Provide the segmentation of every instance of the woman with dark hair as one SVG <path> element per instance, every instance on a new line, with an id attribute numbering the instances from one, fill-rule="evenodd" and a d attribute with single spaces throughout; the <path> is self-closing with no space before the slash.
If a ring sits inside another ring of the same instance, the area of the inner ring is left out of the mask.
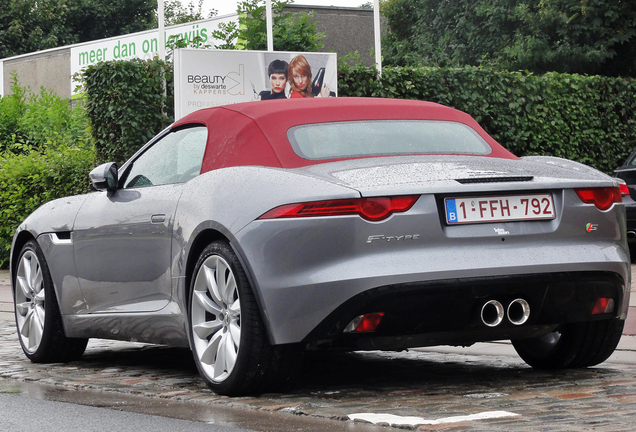
<path id="1" fill-rule="evenodd" d="M 270 79 L 271 91 L 265 90 L 259 93 L 260 100 L 281 99 L 286 99 L 285 90 L 288 79 L 288 63 L 282 60 L 273 60 L 268 67 L 268 74 Z"/>

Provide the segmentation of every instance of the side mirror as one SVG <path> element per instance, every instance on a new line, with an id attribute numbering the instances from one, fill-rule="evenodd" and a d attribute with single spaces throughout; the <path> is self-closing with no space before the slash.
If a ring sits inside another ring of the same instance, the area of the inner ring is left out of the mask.
<path id="1" fill-rule="evenodd" d="M 117 164 L 113 162 L 109 162 L 101 165 L 93 169 L 89 174 L 91 185 L 94 190 L 101 191 L 105 190 L 110 191 L 116 190 L 118 186 L 118 169 Z"/>

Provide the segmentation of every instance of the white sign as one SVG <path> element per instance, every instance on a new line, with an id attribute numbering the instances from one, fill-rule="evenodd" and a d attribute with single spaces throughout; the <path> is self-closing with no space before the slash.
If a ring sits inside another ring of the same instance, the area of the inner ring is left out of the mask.
<path id="1" fill-rule="evenodd" d="M 71 76 L 88 66 L 102 61 L 129 60 L 134 58 L 151 59 L 159 55 L 158 42 L 160 30 L 156 29 L 107 39 L 98 40 L 93 42 L 75 45 L 71 47 Z M 165 27 L 165 43 L 167 48 L 177 40 L 183 40 L 189 43 L 198 38 L 202 45 L 214 46 L 218 41 L 212 37 L 212 32 L 217 29 L 220 23 L 233 21 L 237 19 L 237 15 L 233 14 L 169 27 Z M 77 83 L 71 77 L 71 94 L 78 94 L 75 90 Z"/>
<path id="2" fill-rule="evenodd" d="M 221 50 L 177 49 L 174 53 L 175 120 L 199 109 L 248 101 L 308 96 L 328 97 L 337 95 L 337 53 L 309 53 Z M 294 74 L 299 86 L 295 88 Z"/>

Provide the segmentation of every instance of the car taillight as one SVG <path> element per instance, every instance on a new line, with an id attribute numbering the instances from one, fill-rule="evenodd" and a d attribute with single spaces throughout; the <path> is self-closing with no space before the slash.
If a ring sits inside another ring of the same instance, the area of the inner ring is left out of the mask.
<path id="1" fill-rule="evenodd" d="M 391 214 L 395 213 L 408 211 L 412 207 L 419 197 L 418 195 L 408 196 L 346 199 L 310 202 L 284 205 L 273 209 L 262 215 L 259 219 L 293 218 L 306 217 L 336 216 L 349 215 L 358 215 L 363 218 L 370 221 L 380 221 L 388 218 Z"/>
<path id="2" fill-rule="evenodd" d="M 587 204 L 593 204 L 600 210 L 608 210 L 613 204 L 622 202 L 621 192 L 619 187 L 604 187 L 602 188 L 575 189 L 575 192 L 582 201 Z"/>
<path id="3" fill-rule="evenodd" d="M 619 183 L 619 187 L 621 195 L 621 196 L 625 196 L 630 194 L 629 189 L 624 179 L 617 179 Z"/>

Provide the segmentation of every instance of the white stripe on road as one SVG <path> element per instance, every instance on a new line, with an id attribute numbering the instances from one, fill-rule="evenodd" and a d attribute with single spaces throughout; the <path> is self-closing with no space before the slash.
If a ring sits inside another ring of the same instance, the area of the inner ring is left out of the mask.
<path id="1" fill-rule="evenodd" d="M 401 416 L 389 414 L 361 413 L 348 415 L 349 419 L 354 420 L 363 420 L 374 424 L 381 423 L 387 423 L 393 426 L 399 426 L 408 425 L 412 426 L 423 425 L 433 425 L 449 423 L 455 423 L 479 420 L 512 417 L 518 416 L 519 414 L 503 411 L 492 411 L 463 416 L 458 416 L 443 418 L 435 420 L 428 420 L 420 417 L 408 416 Z"/>

